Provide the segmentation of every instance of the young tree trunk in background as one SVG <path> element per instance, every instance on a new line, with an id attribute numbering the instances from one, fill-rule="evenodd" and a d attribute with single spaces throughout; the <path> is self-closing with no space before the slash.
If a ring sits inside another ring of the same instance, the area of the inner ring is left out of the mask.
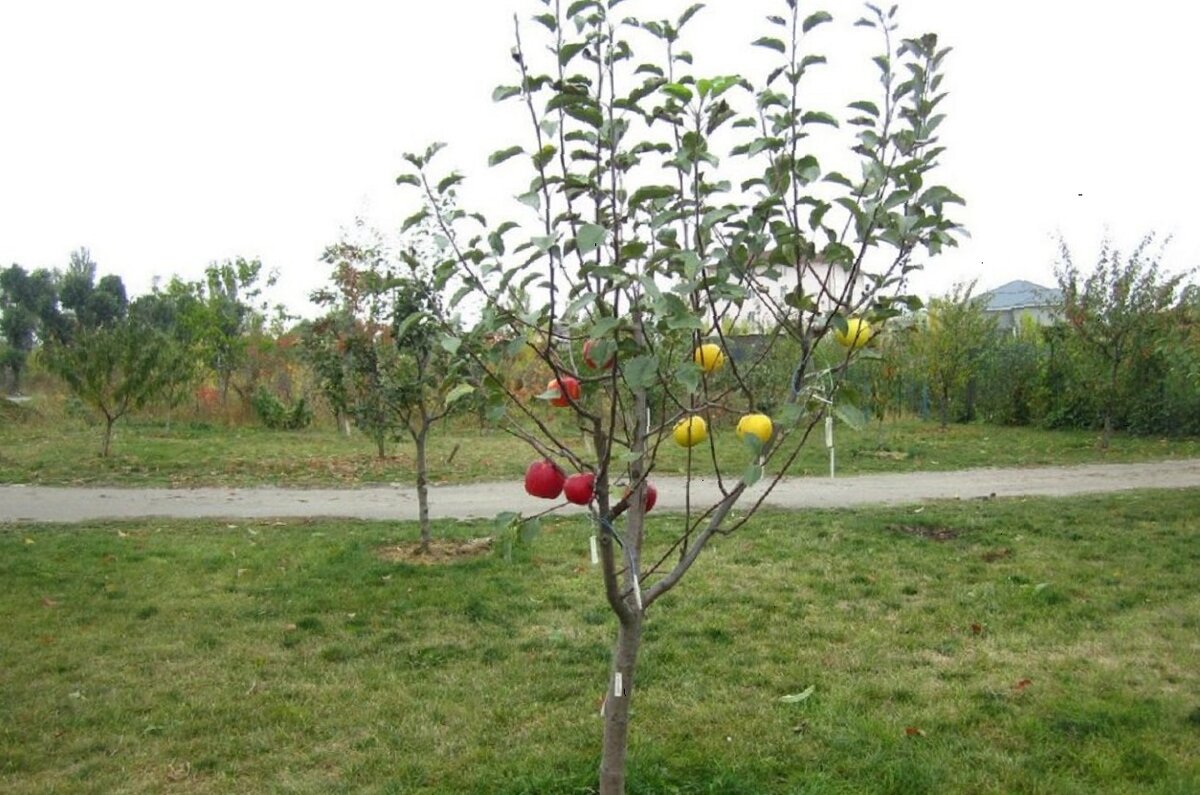
<path id="1" fill-rule="evenodd" d="M 381 460 L 385 459 L 385 434 L 380 431 L 375 433 L 374 438 L 377 450 L 377 458 Z"/>
<path id="2" fill-rule="evenodd" d="M 950 399 L 949 388 L 943 385 L 941 392 L 940 401 L 940 425 L 943 430 L 948 427 Z"/>
<path id="3" fill-rule="evenodd" d="M 114 425 L 117 418 L 105 415 L 105 432 L 103 441 L 103 445 L 101 453 L 103 458 L 108 458 L 110 449 Z"/>
<path id="4" fill-rule="evenodd" d="M 634 683 L 634 675 L 641 638 L 643 617 L 638 611 L 627 622 L 620 623 L 614 650 L 613 665 L 604 702 L 604 728 L 599 783 L 599 795 L 624 795 L 630 707 Z M 619 690 L 617 684 L 618 674 L 621 680 Z"/>
<path id="5" fill-rule="evenodd" d="M 416 476 L 419 513 L 419 523 L 421 542 L 421 551 L 427 553 L 430 547 L 431 535 L 428 499 L 427 457 L 427 440 L 428 424 L 417 433 L 413 435 L 416 447 Z"/>
<path id="6" fill-rule="evenodd" d="M 1106 451 L 1109 447 L 1113 430 L 1113 417 L 1115 409 L 1117 384 L 1118 380 L 1118 361 L 1114 360 L 1110 368 L 1109 389 L 1108 394 L 1105 399 L 1105 405 L 1102 436 L 1100 447 Z"/>

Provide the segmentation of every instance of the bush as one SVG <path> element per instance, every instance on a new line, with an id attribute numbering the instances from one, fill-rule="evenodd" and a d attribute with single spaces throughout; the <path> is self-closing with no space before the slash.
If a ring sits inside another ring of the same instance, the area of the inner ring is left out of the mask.
<path id="1" fill-rule="evenodd" d="M 311 424 L 313 417 L 312 411 L 303 397 L 290 404 L 286 404 L 265 388 L 260 386 L 255 392 L 252 399 L 252 406 L 256 415 L 265 427 L 274 430 L 296 430 L 306 428 Z"/>

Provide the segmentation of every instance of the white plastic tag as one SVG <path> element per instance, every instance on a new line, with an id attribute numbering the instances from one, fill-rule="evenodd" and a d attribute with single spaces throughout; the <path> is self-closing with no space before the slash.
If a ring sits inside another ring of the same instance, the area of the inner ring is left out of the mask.
<path id="1" fill-rule="evenodd" d="M 590 546 L 590 557 L 592 565 L 596 565 L 599 563 L 598 544 L 598 538 L 594 535 L 589 538 Z"/>
<path id="2" fill-rule="evenodd" d="M 834 444 L 833 431 L 833 417 L 831 416 L 826 416 L 824 429 L 825 445 L 828 448 L 832 448 Z"/>
<path id="3" fill-rule="evenodd" d="M 622 673 L 618 671 L 614 675 L 614 686 L 613 691 L 614 697 L 620 698 L 624 696 L 623 685 L 623 678 Z"/>

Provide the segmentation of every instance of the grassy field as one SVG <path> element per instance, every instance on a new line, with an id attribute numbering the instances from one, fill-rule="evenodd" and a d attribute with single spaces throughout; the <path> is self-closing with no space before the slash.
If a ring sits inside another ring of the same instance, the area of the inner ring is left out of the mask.
<path id="1" fill-rule="evenodd" d="M 99 458 L 100 429 L 77 418 L 45 419 L 30 422 L 0 421 L 0 483 L 187 486 L 268 484 L 302 486 L 414 482 L 414 449 L 411 443 L 392 444 L 387 459 L 378 459 L 370 442 L 359 433 L 348 439 L 329 427 L 292 432 L 199 423 L 177 423 L 169 430 L 160 422 L 122 422 L 118 428 L 111 458 Z M 1200 455 L 1200 439 L 1166 439 L 1117 436 L 1108 452 L 1097 449 L 1095 433 L 1000 427 L 980 424 L 953 425 L 943 431 L 933 422 L 902 420 L 856 432 L 842 425 L 837 432 L 839 472 L 848 473 L 959 469 L 969 467 L 1118 462 Z M 438 428 L 430 439 L 430 475 L 436 483 L 520 478 L 533 455 L 525 444 L 496 429 L 481 429 L 477 424 L 462 422 Z M 743 470 L 749 457 L 729 427 L 718 426 L 714 432 L 723 469 L 736 474 Z M 802 453 L 792 471 L 797 475 L 827 472 L 827 454 L 819 433 Z M 686 453 L 668 440 L 662 446 L 658 470 L 666 475 L 686 471 Z M 704 450 L 694 464 L 699 472 L 712 471 Z M 579 432 L 564 435 L 581 444 Z"/>
<path id="2" fill-rule="evenodd" d="M 586 528 L 566 520 L 548 523 L 544 534 L 509 563 L 494 555 L 437 567 L 387 563 L 376 556 L 378 546 L 416 537 L 414 527 L 363 523 L 149 523 L 0 528 L 0 791 L 7 793 L 585 793 L 591 791 L 599 744 L 598 702 L 605 684 L 612 624 L 586 553 Z M 1192 793 L 1200 791 L 1200 597 L 1195 578 L 1200 561 L 1200 492 L 1183 490 L 1072 500 L 985 501 L 878 510 L 765 515 L 746 532 L 721 542 L 682 586 L 652 610 L 635 699 L 630 790 L 639 793 Z M 437 532 L 465 539 L 492 531 L 488 524 L 447 523 Z M 654 517 L 652 538 L 665 538 L 671 517 Z"/>

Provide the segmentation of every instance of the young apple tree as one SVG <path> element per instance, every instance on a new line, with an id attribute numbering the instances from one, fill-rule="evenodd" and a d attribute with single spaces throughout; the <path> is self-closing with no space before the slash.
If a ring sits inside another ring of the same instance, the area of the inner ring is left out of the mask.
<path id="1" fill-rule="evenodd" d="M 501 423 L 539 453 L 525 485 L 532 494 L 554 497 L 563 486 L 558 467 L 584 474 L 567 498 L 588 504 L 597 532 L 600 579 L 618 626 L 605 697 L 600 792 L 624 792 L 628 730 L 643 629 L 654 604 L 680 583 L 712 542 L 742 529 L 830 413 L 853 414 L 842 378 L 875 329 L 917 300 L 902 294 L 906 277 L 926 257 L 954 244 L 957 227 L 944 210 L 961 199 L 934 180 L 945 50 L 934 35 L 899 39 L 894 12 L 872 7 L 856 24 L 873 31 L 881 45 L 873 94 L 835 113 L 814 106 L 805 90 L 826 61 L 814 47 L 832 15 L 785 0 L 754 44 L 773 61 L 763 80 L 698 71 L 681 35 L 702 6 L 691 6 L 673 20 L 627 18 L 619 0 L 542 1 L 532 23 L 516 22 L 513 81 L 494 90 L 494 100 L 516 102 L 530 121 L 528 141 L 493 153 L 490 162 L 523 162 L 530 179 L 517 198 L 534 222 L 490 225 L 480 216 L 442 209 L 462 178 L 436 169 L 437 145 L 407 158 L 411 168 L 396 181 L 419 189 L 426 207 L 414 218 L 434 217 L 450 252 L 433 271 L 438 281 L 463 280 L 452 304 L 470 295 L 481 301 L 479 330 L 498 344 L 466 354 L 484 374 Z M 763 350 L 735 357 L 725 333 L 751 305 L 768 314 L 777 334 L 800 342 L 787 400 L 772 419 L 757 413 L 750 374 L 768 358 Z M 688 491 L 670 540 L 647 539 L 645 517 L 656 496 L 651 481 L 662 444 L 687 445 Z M 543 396 L 583 431 L 587 443 L 511 393 L 502 375 L 506 359 L 527 348 L 543 361 L 550 385 Z M 731 473 L 725 460 L 736 425 L 753 461 Z M 843 353 L 831 366 L 817 367 L 813 353 L 826 335 L 840 338 Z M 701 455 L 715 476 L 711 488 L 691 482 Z M 456 346 L 456 332 L 445 329 L 447 347 Z"/>
<path id="2" fill-rule="evenodd" d="M 1114 420 L 1121 394 L 1121 375 L 1162 323 L 1177 323 L 1182 316 L 1184 284 L 1190 273 L 1162 274 L 1161 264 L 1169 238 L 1159 241 L 1154 233 L 1143 237 L 1128 255 L 1124 255 L 1107 239 L 1103 241 L 1098 260 L 1090 273 L 1082 273 L 1075 264 L 1068 246 L 1060 239 L 1060 260 L 1055 272 L 1062 292 L 1062 308 L 1067 322 L 1101 365 L 1101 374 L 1092 385 L 1104 397 L 1101 448 L 1108 448 L 1114 428 Z"/>
<path id="3" fill-rule="evenodd" d="M 330 286 L 314 293 L 311 300 L 328 310 L 305 333 L 305 351 L 332 406 L 350 416 L 356 425 L 374 440 L 379 458 L 384 458 L 386 441 L 405 432 L 415 444 L 418 503 L 422 551 L 428 551 L 431 538 L 428 499 L 428 438 L 432 427 L 450 413 L 458 400 L 472 392 L 465 361 L 442 344 L 443 328 L 453 328 L 440 294 L 427 272 L 427 235 L 416 238 L 401 255 L 402 262 L 393 262 L 378 235 L 366 242 L 347 239 L 327 248 L 323 259 L 333 267 Z"/>

